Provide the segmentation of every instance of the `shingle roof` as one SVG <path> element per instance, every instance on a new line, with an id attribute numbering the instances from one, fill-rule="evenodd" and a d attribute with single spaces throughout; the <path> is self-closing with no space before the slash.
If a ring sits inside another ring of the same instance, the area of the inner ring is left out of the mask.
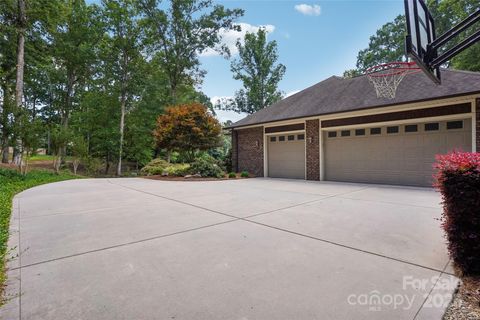
<path id="1" fill-rule="evenodd" d="M 365 75 L 349 79 L 333 76 L 282 100 L 268 107 L 249 115 L 230 126 L 232 128 L 277 121 L 364 109 L 382 107 L 401 104 L 476 93 L 480 93 L 480 72 L 474 72 L 442 69 L 442 85 L 436 85 L 422 72 L 408 75 L 398 87 L 395 99 L 377 98 L 374 88 Z"/>

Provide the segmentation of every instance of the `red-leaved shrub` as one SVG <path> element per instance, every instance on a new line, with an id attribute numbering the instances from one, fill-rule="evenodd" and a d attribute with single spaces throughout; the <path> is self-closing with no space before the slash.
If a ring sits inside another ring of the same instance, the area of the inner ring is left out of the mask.
<path id="1" fill-rule="evenodd" d="M 472 153 L 454 152 L 447 155 L 437 155 L 435 167 L 438 170 L 435 177 L 435 186 L 442 194 L 444 210 L 442 217 L 442 225 L 448 240 L 448 247 L 450 255 L 455 263 L 463 274 L 468 275 L 480 274 L 480 153 Z"/>

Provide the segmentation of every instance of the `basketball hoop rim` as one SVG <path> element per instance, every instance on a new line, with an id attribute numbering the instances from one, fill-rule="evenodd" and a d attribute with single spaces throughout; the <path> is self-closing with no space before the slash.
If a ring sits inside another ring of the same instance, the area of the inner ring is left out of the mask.
<path id="1" fill-rule="evenodd" d="M 368 76 L 373 78 L 378 77 L 385 77 L 397 75 L 407 73 L 414 73 L 418 72 L 422 69 L 417 66 L 415 62 L 391 62 L 382 64 L 371 67 L 366 70 L 365 74 Z M 383 73 L 378 72 L 384 71 L 388 71 L 391 70 L 391 72 Z"/>

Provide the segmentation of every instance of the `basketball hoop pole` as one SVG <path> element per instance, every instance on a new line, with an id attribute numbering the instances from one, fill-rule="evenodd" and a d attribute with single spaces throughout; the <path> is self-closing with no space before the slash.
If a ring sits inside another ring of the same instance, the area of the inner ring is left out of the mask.
<path id="1" fill-rule="evenodd" d="M 456 37 L 461 33 L 476 23 L 480 21 L 480 8 L 478 10 L 436 39 L 431 43 L 427 47 L 427 52 L 426 57 L 431 59 L 431 53 L 436 51 L 442 46 L 452 39 Z M 439 66 L 480 40 L 480 29 L 477 32 L 462 41 L 458 44 L 441 55 L 437 57 L 434 57 L 430 63 L 433 69 Z"/>
<path id="2" fill-rule="evenodd" d="M 459 36 L 459 34 L 471 27 L 480 21 L 480 8 L 478 10 L 439 37 L 437 38 L 427 45 L 427 49 L 422 61 L 432 69 L 435 69 L 439 67 L 444 63 L 460 53 L 480 40 L 480 30 L 479 30 L 437 57 L 436 54 L 440 48 L 454 38 Z M 411 43 L 410 42 L 407 38 L 407 43 Z"/>
<path id="3" fill-rule="evenodd" d="M 480 29 L 478 27 L 480 23 L 480 8 L 474 8 L 472 12 L 468 17 L 457 24 L 440 36 L 436 38 L 435 25 L 435 21 L 426 3 L 426 0 L 404 0 L 406 24 L 407 34 L 405 40 L 407 55 L 414 60 L 421 69 L 437 84 L 441 84 L 441 77 L 440 66 L 476 43 L 480 42 Z M 460 35 L 467 33 L 464 39 L 458 39 Z M 450 43 L 450 48 L 444 47 Z"/>

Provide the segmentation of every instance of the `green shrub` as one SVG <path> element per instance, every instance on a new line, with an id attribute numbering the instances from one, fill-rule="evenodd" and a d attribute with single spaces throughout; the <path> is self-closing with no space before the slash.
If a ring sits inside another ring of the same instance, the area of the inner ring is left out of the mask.
<path id="1" fill-rule="evenodd" d="M 172 165 L 165 160 L 158 158 L 154 159 L 141 169 L 140 173 L 143 175 L 148 175 L 146 176 L 155 175 L 160 175 L 165 171 L 167 167 L 171 166 Z"/>
<path id="2" fill-rule="evenodd" d="M 249 176 L 249 173 L 246 171 L 242 171 L 241 173 L 241 177 L 246 178 L 250 177 Z"/>
<path id="3" fill-rule="evenodd" d="M 236 173 L 232 172 L 231 171 L 228 175 L 229 178 L 236 178 Z"/>
<path id="4" fill-rule="evenodd" d="M 164 172 L 167 172 L 169 176 L 184 176 L 189 173 L 190 165 L 188 164 L 171 164 L 171 165 L 165 168 Z"/>
<path id="5" fill-rule="evenodd" d="M 190 170 L 189 170 L 191 174 L 199 174 L 203 177 L 214 177 L 219 178 L 224 176 L 224 172 L 219 164 L 217 160 L 210 156 L 206 155 L 198 158 L 190 165 Z"/>
<path id="6" fill-rule="evenodd" d="M 87 158 L 84 165 L 85 165 L 85 170 L 88 175 L 92 175 L 94 176 L 100 173 L 104 166 L 102 160 L 101 160 L 97 158 Z"/>
<path id="7" fill-rule="evenodd" d="M 225 169 L 229 172 L 235 170 L 233 169 L 232 156 L 232 148 L 229 148 L 227 152 L 223 161 Z"/>
<path id="8" fill-rule="evenodd" d="M 5 279 L 5 261 L 8 253 L 7 248 L 7 243 L 9 235 L 9 228 L 10 216 L 12 208 L 12 200 L 15 194 L 32 187 L 47 183 L 78 178 L 78 177 L 71 174 L 62 172 L 59 174 L 49 171 L 37 170 L 33 170 L 25 175 L 20 174 L 14 170 L 0 168 L 0 306 L 4 302 L 1 300 Z"/>

